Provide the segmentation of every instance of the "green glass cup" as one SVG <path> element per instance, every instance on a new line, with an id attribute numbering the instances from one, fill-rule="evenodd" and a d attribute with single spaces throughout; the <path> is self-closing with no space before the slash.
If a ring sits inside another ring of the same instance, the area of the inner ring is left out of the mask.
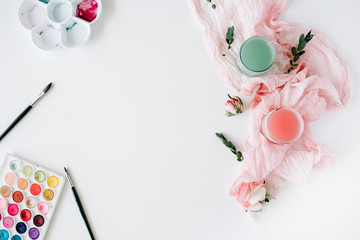
<path id="1" fill-rule="evenodd" d="M 276 50 L 273 43 L 268 39 L 264 37 L 260 36 L 255 36 L 248 39 L 243 43 L 237 56 L 237 65 L 241 72 L 250 77 L 255 77 L 260 76 L 266 73 L 271 67 L 274 63 L 276 58 Z"/>

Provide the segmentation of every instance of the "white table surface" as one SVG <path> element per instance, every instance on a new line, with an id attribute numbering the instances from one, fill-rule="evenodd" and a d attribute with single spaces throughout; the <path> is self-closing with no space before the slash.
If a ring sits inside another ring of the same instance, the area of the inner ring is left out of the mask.
<path id="1" fill-rule="evenodd" d="M 291 183 L 282 189 L 275 200 L 266 206 L 262 213 L 253 224 L 234 199 L 228 196 L 227 192 L 240 168 L 234 157 L 213 135 L 217 131 L 225 133 L 241 149 L 250 127 L 248 111 L 239 117 L 225 118 L 223 107 L 227 93 L 233 93 L 223 80 L 208 57 L 201 28 L 193 14 L 188 1 L 161 0 L 147 1 L 103 0 L 103 16 L 93 27 L 93 34 L 89 42 L 78 48 L 45 52 L 37 49 L 32 43 L 29 31 L 22 27 L 17 15 L 21 0 L 1 0 L 0 5 L 1 38 L 0 46 L 0 129 L 4 129 L 33 99 L 49 81 L 56 83 L 51 91 L 0 144 L 0 157 L 9 151 L 58 171 L 67 166 L 71 170 L 88 215 L 98 239 L 161 240 L 205 239 L 209 240 L 304 239 L 359 239 L 360 157 L 360 121 L 359 76 L 360 2 L 356 0 L 305 0 L 291 1 L 280 19 L 300 22 L 323 31 L 347 63 L 354 80 L 352 98 L 345 111 L 328 112 L 317 122 L 311 125 L 315 140 L 333 146 L 337 162 L 330 168 L 314 172 L 311 181 L 300 183 Z M 53 240 L 76 239 L 90 239 L 69 187 L 63 194 L 47 238 Z"/>

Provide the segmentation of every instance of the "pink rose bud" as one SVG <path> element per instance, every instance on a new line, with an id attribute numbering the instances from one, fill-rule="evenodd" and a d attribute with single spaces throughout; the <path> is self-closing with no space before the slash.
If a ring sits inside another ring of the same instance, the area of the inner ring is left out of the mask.
<path id="1" fill-rule="evenodd" d="M 227 100 L 226 104 L 225 102 L 225 111 L 227 116 L 229 117 L 234 116 L 238 114 L 242 113 L 243 104 L 242 100 L 238 97 L 237 96 L 233 97 L 231 97 L 228 93 L 228 96 L 230 100 Z"/>
<path id="2" fill-rule="evenodd" d="M 265 184 L 259 184 L 252 182 L 250 183 L 242 183 L 239 188 L 238 191 L 237 195 L 237 199 L 240 204 L 244 209 L 246 211 L 254 212 L 258 212 L 262 210 L 262 204 L 270 200 L 266 197 L 270 196 L 266 191 Z"/>

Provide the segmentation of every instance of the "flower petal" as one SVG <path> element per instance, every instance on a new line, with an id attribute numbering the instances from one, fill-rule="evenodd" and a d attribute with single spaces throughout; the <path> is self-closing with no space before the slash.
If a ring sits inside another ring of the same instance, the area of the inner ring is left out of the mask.
<path id="1" fill-rule="evenodd" d="M 258 204 L 255 205 L 247 209 L 249 211 L 254 212 L 258 212 L 258 211 L 262 210 L 262 205 L 259 201 Z"/>
<path id="2" fill-rule="evenodd" d="M 255 204 L 257 202 L 261 201 L 265 199 L 266 192 L 266 188 L 263 186 L 257 188 L 251 193 L 250 193 L 248 201 L 251 205 Z"/>

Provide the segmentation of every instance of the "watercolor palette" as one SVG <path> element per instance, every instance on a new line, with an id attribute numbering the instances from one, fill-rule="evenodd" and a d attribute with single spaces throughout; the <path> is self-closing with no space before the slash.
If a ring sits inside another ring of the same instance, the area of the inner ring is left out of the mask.
<path id="1" fill-rule="evenodd" d="M 54 213 L 58 201 L 64 187 L 65 179 L 62 175 L 57 173 L 14 155 L 7 154 L 0 170 L 0 240 L 17 240 L 44 239 Z"/>
<path id="2" fill-rule="evenodd" d="M 101 0 L 24 0 L 19 9 L 19 19 L 23 26 L 31 31 L 32 39 L 36 46 L 43 50 L 52 50 L 60 46 L 71 48 L 79 46 L 85 43 L 88 39 L 90 35 L 90 25 L 98 19 L 101 13 L 102 7 Z"/>

